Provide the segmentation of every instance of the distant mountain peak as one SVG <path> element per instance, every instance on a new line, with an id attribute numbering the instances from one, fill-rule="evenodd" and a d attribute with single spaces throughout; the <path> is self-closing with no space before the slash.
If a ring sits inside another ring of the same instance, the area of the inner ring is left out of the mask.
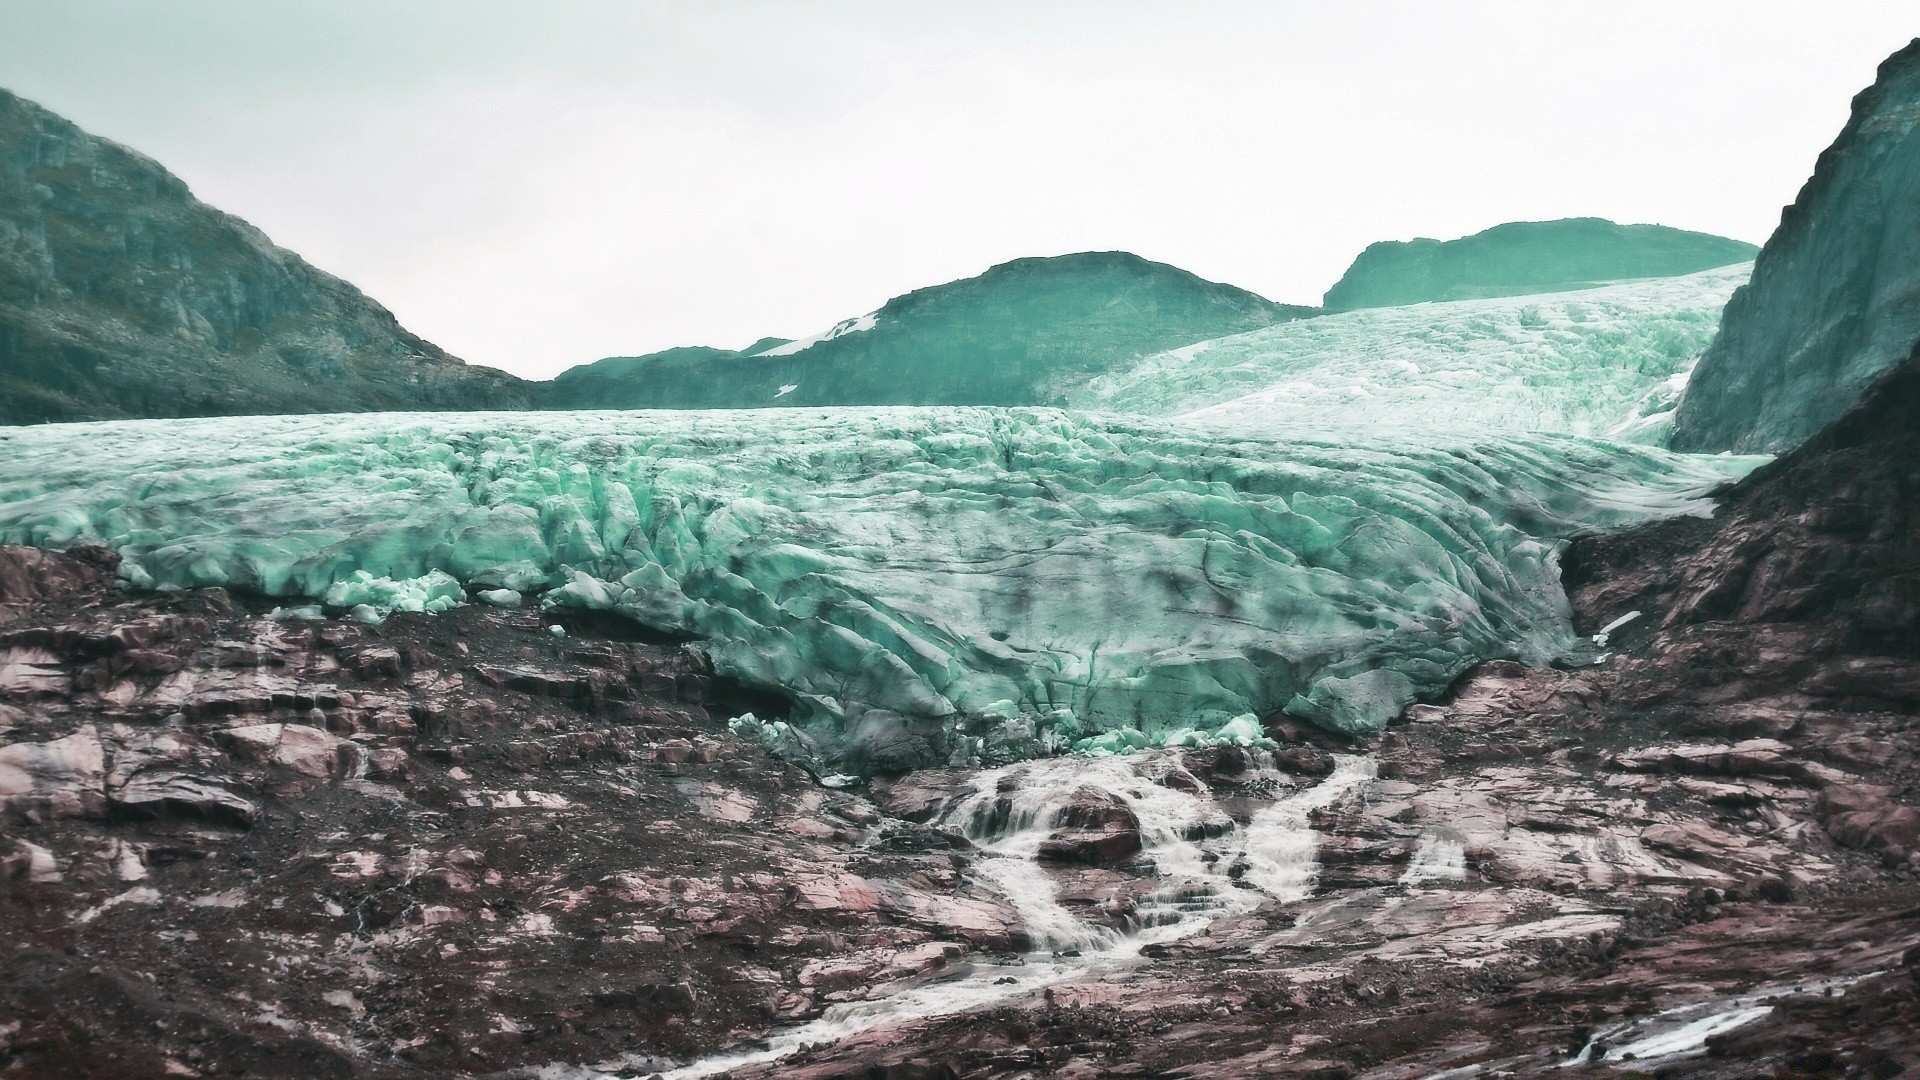
<path id="1" fill-rule="evenodd" d="M 636 358 L 610 358 L 563 373 L 546 399 L 551 407 L 733 407 L 907 404 L 1058 404 L 1071 389 L 1123 362 L 1158 351 L 1318 313 L 1318 309 L 1276 304 L 1256 294 L 1120 250 L 1013 259 L 976 275 L 895 296 L 874 312 L 843 320 L 809 337 L 740 353 L 717 350 L 698 355 L 682 350 Z"/>
<path id="2" fill-rule="evenodd" d="M 1455 240 L 1380 241 L 1366 247 L 1323 300 L 1328 310 L 1349 310 L 1429 302 L 1568 291 L 1619 280 L 1678 276 L 1751 260 L 1759 248 L 1742 241 L 1658 225 L 1624 225 L 1594 216 L 1504 223 Z"/>

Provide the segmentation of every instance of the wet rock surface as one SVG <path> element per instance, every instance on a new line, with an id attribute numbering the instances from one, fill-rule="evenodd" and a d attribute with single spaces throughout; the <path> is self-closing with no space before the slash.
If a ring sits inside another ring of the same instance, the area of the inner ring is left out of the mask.
<path id="1" fill-rule="evenodd" d="M 1907 598 L 1920 491 L 1920 359 L 1885 378 L 1866 402 L 1812 442 L 1732 489 L 1714 521 L 1680 521 L 1577 544 L 1566 564 L 1578 625 L 1594 634 L 1634 609 L 1587 665 L 1569 670 L 1484 664 L 1439 703 L 1415 706 L 1375 742 L 1330 748 L 1373 752 L 1380 779 L 1315 815 L 1320 867 L 1313 895 L 1294 904 L 1269 903 L 1147 952 L 1144 966 L 1060 983 L 1045 994 L 967 1016 L 885 1026 L 741 1076 L 1284 1076 L 1405 1078 L 1448 1075 L 1900 1076 L 1920 1067 L 1920 772 L 1920 701 L 1911 686 L 1920 628 Z M 1279 769 L 1311 774 L 1328 735 L 1270 721 Z M 1223 782 L 1238 763 L 1189 759 L 1183 766 L 1233 806 Z"/>
<path id="2" fill-rule="evenodd" d="M 0 548 L 0 882 L 0 1060 L 12 1075 L 449 1075 L 560 1061 L 685 1057 L 718 1048 L 894 980 L 920 977 L 965 954 L 1010 948 L 1021 926 L 994 894 L 961 880 L 947 837 L 891 827 L 866 798 L 834 791 L 729 734 L 724 720 L 741 708 L 690 651 L 642 640 L 619 621 L 472 606 L 438 616 L 398 616 L 376 629 L 343 620 L 282 622 L 219 590 L 136 596 L 108 588 L 110 557 Z"/>

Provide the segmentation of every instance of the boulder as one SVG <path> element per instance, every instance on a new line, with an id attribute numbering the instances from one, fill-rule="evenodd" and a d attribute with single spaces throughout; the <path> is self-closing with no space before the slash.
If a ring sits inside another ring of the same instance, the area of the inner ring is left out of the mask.
<path id="1" fill-rule="evenodd" d="M 1830 837 L 1843 846 L 1870 851 L 1888 852 L 1901 856 L 1920 849 L 1920 809 L 1893 801 L 1889 787 L 1866 784 L 1834 785 L 1822 792 L 1817 807 Z"/>
<path id="2" fill-rule="evenodd" d="M 324 779 L 358 776 L 366 766 L 366 751 L 358 745 L 319 729 L 304 725 L 271 723 L 230 728 L 215 734 L 235 755 L 257 763 L 284 767 L 306 776 Z"/>
<path id="3" fill-rule="evenodd" d="M 1058 821 L 1060 827 L 1039 845 L 1037 857 L 1045 861 L 1105 865 L 1123 861 L 1140 852 L 1142 845 L 1139 821 L 1133 810 L 1115 796 L 1092 788 L 1080 788 L 1061 812 Z"/>
<path id="4" fill-rule="evenodd" d="M 257 817 L 256 805 L 211 778 L 170 770 L 159 769 L 140 772 L 110 794 L 111 803 L 116 811 L 130 817 L 157 818 L 167 816 L 186 816 L 244 828 L 251 826 Z"/>
<path id="5" fill-rule="evenodd" d="M 46 884 L 60 881 L 64 877 L 59 861 L 48 849 L 24 840 L 16 840 L 12 851 L 0 858 L 0 882 L 25 882 L 35 884 Z"/>
<path id="6" fill-rule="evenodd" d="M 103 548 L 78 548 L 66 554 L 13 545 L 0 545 L 0 605 L 23 605 L 65 596 L 102 581 L 117 559 Z"/>
<path id="7" fill-rule="evenodd" d="M 41 743 L 16 743 L 0 748 L 0 805 L 17 814 L 50 818 L 103 816 L 106 806 L 104 791 L 105 759 L 99 737 L 91 726 L 72 735 Z"/>

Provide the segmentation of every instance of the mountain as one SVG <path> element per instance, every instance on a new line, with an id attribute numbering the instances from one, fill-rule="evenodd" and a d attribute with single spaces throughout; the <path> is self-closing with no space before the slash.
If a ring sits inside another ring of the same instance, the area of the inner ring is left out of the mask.
<path id="1" fill-rule="evenodd" d="M 634 407 L 617 403 L 631 400 L 635 383 L 646 381 L 652 373 L 682 369 L 697 370 L 708 364 L 750 356 L 789 344 L 790 339 L 767 336 L 739 351 L 706 346 L 682 346 L 636 356 L 616 356 L 566 370 L 549 383 L 538 384 L 535 391 L 539 401 L 553 408 L 611 408 Z"/>
<path id="2" fill-rule="evenodd" d="M 1791 448 L 1845 412 L 1876 377 L 1902 359 L 1920 333 L 1920 38 L 1882 62 L 1875 84 L 1854 98 L 1850 119 L 1832 145 L 1820 155 L 1812 175 L 1757 258 L 1752 282 L 1733 296 L 1726 309 L 1720 336 L 1700 362 L 1675 421 L 1674 447 L 1697 451 L 1775 452 Z"/>
<path id="3" fill-rule="evenodd" d="M 1069 396 L 1072 407 L 1226 421 L 1269 420 L 1310 427 L 1402 427 L 1560 432 L 1663 445 L 1686 373 L 1712 339 L 1729 295 L 1746 280 L 1751 264 L 1736 264 L 1688 275 L 1626 281 L 1585 290 L 1343 312 L 1269 327 L 1157 354 L 1092 380 Z"/>
<path id="4" fill-rule="evenodd" d="M 1444 242 L 1425 238 L 1375 243 L 1366 248 L 1324 297 L 1324 307 L 1337 311 L 1581 289 L 1616 280 L 1683 275 L 1750 260 L 1758 249 L 1742 241 L 1655 225 L 1623 225 L 1599 218 L 1572 218 L 1551 221 L 1505 223 L 1466 237 Z"/>
<path id="5" fill-rule="evenodd" d="M 1026 258 L 998 265 L 975 277 L 923 289 L 889 300 L 881 309 L 801 340 L 738 352 L 690 347 L 635 358 L 613 358 L 567 371 L 541 392 L 541 402 L 551 408 L 699 408 L 908 404 L 1057 404 L 1067 391 L 1126 361 L 1177 346 L 1317 314 L 1317 309 L 1273 303 L 1255 294 L 1124 252 L 1089 252 L 1048 258 Z"/>
<path id="6" fill-rule="evenodd" d="M 470 366 L 401 327 L 392 314 L 350 285 L 276 246 L 256 228 L 195 199 L 186 184 L 149 158 L 83 130 L 33 103 L 0 90 L 0 422 L 17 423 L 115 418 L 354 410 L 514 408 L 528 404 L 524 382 L 501 371 Z"/>

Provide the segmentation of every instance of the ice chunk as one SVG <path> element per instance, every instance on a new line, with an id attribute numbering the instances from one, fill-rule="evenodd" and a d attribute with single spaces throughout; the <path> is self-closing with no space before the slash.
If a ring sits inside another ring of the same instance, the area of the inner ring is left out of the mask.
<path id="1" fill-rule="evenodd" d="M 1635 609 L 1613 620 L 1591 637 L 1595 646 L 1603 648 L 1607 646 L 1613 632 L 1630 623 L 1641 616 L 1642 611 Z"/>
<path id="2" fill-rule="evenodd" d="M 377 577 L 364 570 L 355 570 L 345 579 L 334 583 L 322 593 L 323 603 L 334 608 L 368 608 L 383 616 L 397 611 L 439 613 L 464 604 L 465 589 L 460 582 L 444 571 L 436 569 L 418 577 L 398 580 L 387 577 Z"/>
<path id="3" fill-rule="evenodd" d="M 1150 743 L 1146 735 L 1133 727 L 1123 727 L 1075 742 L 1073 749 L 1077 752 L 1099 755 L 1122 754 L 1148 747 Z"/>
<path id="4" fill-rule="evenodd" d="M 1266 736 L 1258 719 L 1249 712 L 1233 719 L 1211 732 L 1190 728 L 1173 730 L 1161 739 L 1162 747 L 1184 747 L 1199 748 L 1223 745 L 1272 749 L 1276 744 Z"/>
<path id="5" fill-rule="evenodd" d="M 276 606 L 269 614 L 269 618 L 278 621 L 320 620 L 325 617 L 323 608 L 318 605 L 295 605 L 293 606 Z"/>

